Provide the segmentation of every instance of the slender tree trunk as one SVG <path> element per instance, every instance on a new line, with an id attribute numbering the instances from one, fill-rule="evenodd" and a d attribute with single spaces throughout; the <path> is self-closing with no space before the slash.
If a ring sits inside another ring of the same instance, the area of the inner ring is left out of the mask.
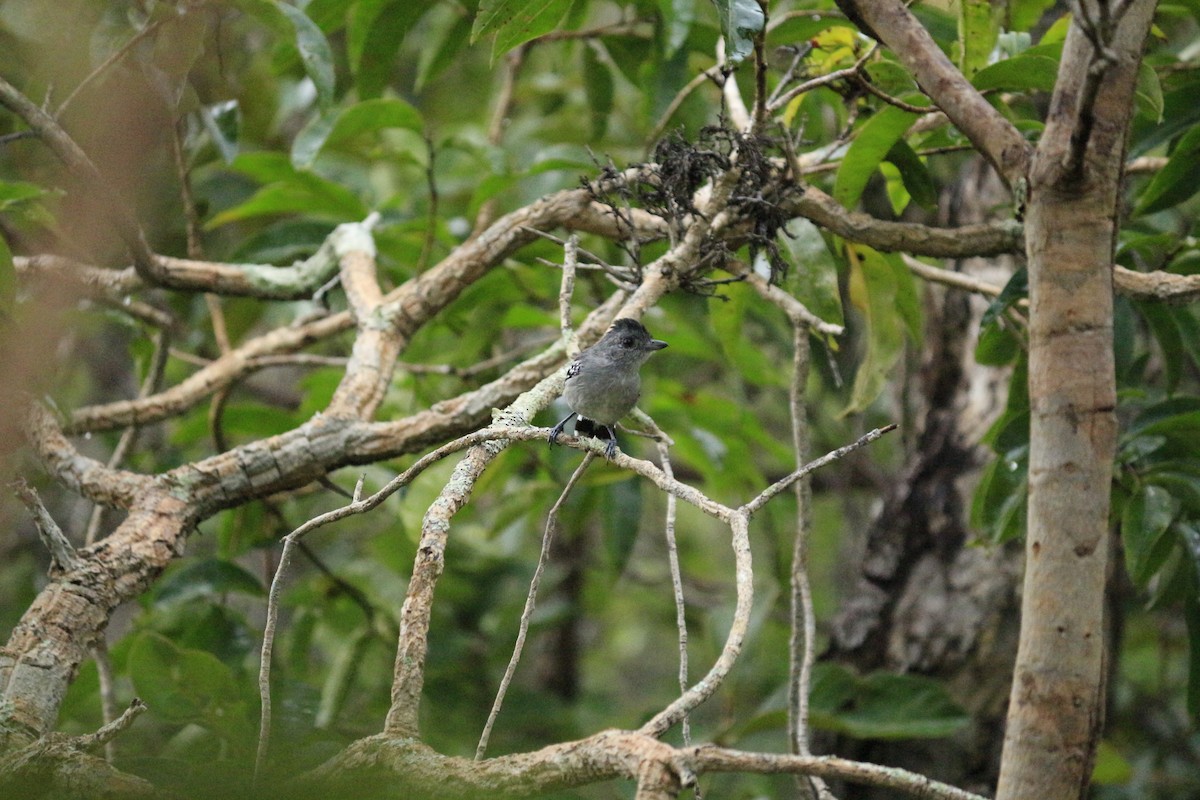
<path id="1" fill-rule="evenodd" d="M 1104 592 L 1109 552 L 1107 530 L 1116 429 L 1112 315 L 1112 269 L 1119 183 L 1140 55 L 1155 3 L 1150 0 L 1133 0 L 1119 20 L 1108 44 L 1114 62 L 1101 72 L 1095 46 L 1075 23 L 1069 32 L 1045 131 L 1030 170 L 1026 231 L 1031 303 L 1029 391 L 1031 410 L 1028 523 L 1021 635 L 1011 694 L 997 800 L 1081 798 L 1089 784 L 1095 749 L 1102 727 L 1105 668 Z"/>

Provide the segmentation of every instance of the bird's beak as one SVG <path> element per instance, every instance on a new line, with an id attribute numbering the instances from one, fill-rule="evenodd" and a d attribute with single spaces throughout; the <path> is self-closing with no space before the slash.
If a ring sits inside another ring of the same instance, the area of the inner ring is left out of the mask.
<path id="1" fill-rule="evenodd" d="M 664 341 L 655 339 L 651 339 L 647 346 L 649 350 L 659 350 L 668 347 L 668 343 Z"/>

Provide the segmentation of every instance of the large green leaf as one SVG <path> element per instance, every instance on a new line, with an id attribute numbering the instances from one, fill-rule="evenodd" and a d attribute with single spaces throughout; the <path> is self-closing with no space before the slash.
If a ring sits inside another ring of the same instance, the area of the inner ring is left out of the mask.
<path id="1" fill-rule="evenodd" d="M 720 27 L 726 43 L 726 54 L 728 59 L 735 63 L 741 61 L 753 52 L 754 40 L 762 31 L 765 24 L 765 16 L 757 0 L 712 0 L 717 9 Z"/>
<path id="2" fill-rule="evenodd" d="M 319 104 L 326 107 L 334 101 L 336 77 L 333 51 L 320 28 L 303 10 L 287 3 L 264 0 L 231 0 L 231 3 L 266 26 L 278 37 L 292 39 L 304 69 L 316 88 Z"/>
<path id="3" fill-rule="evenodd" d="M 196 722 L 201 723 L 211 722 L 222 713 L 222 708 L 235 705 L 239 700 L 237 685 L 230 668 L 210 653 L 182 648 L 164 636 L 150 631 L 138 635 L 129 651 L 127 669 L 138 694 L 159 717 L 178 723 Z"/>
<path id="4" fill-rule="evenodd" d="M 407 129 L 419 133 L 423 130 L 424 122 L 419 111 L 410 104 L 398 98 L 386 98 L 363 101 L 347 108 L 327 113 L 315 118 L 296 136 L 292 148 L 292 162 L 298 168 L 305 168 L 311 165 L 320 151 L 325 147 L 363 134 L 374 133 L 391 128 Z"/>
<path id="5" fill-rule="evenodd" d="M 959 29 L 960 70 L 969 78 L 985 67 L 994 48 L 1000 29 L 1001 18 L 1006 4 L 989 0 L 960 0 L 958 21 Z"/>
<path id="6" fill-rule="evenodd" d="M 1136 85 L 1136 109 L 1139 114 L 1147 117 L 1155 123 L 1162 123 L 1164 116 L 1165 101 L 1162 86 L 1157 71 L 1143 60 L 1139 65 L 1138 77 Z"/>
<path id="7" fill-rule="evenodd" d="M 1159 541 L 1170 525 L 1178 509 L 1178 503 L 1164 487 L 1147 485 L 1129 499 L 1122 514 L 1121 531 L 1127 565 L 1131 578 L 1140 586 L 1144 586 L 1161 562 L 1151 557 Z"/>
<path id="8" fill-rule="evenodd" d="M 258 596 L 264 595 L 264 589 L 259 579 L 231 561 L 218 558 L 202 558 L 191 561 L 182 567 L 171 572 L 158 586 L 155 595 L 158 602 L 182 602 L 199 597 L 236 593 Z"/>
<path id="9" fill-rule="evenodd" d="M 609 119 L 613 110 L 614 92 L 614 82 L 612 73 L 607 63 L 598 56 L 595 45 L 588 43 L 583 47 L 583 72 L 584 84 L 587 96 L 587 104 L 591 120 L 591 135 L 593 140 L 600 140 L 605 136 Z"/>
<path id="10" fill-rule="evenodd" d="M 837 172 L 833 197 L 848 208 L 855 208 L 868 181 L 895 145 L 904 135 L 917 117 L 915 113 L 893 106 L 889 106 L 868 120 L 860 129 L 845 155 Z M 904 99 L 917 102 L 924 102 L 923 96 L 915 95 Z"/>
<path id="11" fill-rule="evenodd" d="M 856 245 L 846 247 L 850 262 L 849 299 L 862 316 L 866 329 L 866 351 L 856 373 L 850 399 L 842 414 L 856 413 L 866 409 L 881 393 L 893 368 L 903 351 L 904 333 L 904 320 L 897 309 L 903 300 L 895 269 L 883 255 L 867 247 Z"/>
<path id="12" fill-rule="evenodd" d="M 333 51 L 321 30 L 300 8 L 279 2 L 278 6 L 292 24 L 295 32 L 295 43 L 302 63 L 306 72 L 316 88 L 318 103 L 325 108 L 334 102 L 336 80 Z"/>
<path id="13" fill-rule="evenodd" d="M 1029 90 L 1052 91 L 1057 80 L 1058 60 L 1045 55 L 1023 54 L 982 68 L 973 76 L 972 83 L 979 90 L 1025 91 Z"/>
<path id="14" fill-rule="evenodd" d="M 403 0 L 360 0 L 354 7 L 347 26 L 347 55 L 351 65 L 360 98 L 377 97 L 387 84 L 395 65 L 396 55 L 405 37 L 429 7 L 425 4 Z"/>
<path id="15" fill-rule="evenodd" d="M 439 6 L 426 17 L 424 42 L 418 62 L 417 73 L 414 83 L 414 90 L 420 92 L 432 80 L 455 61 L 456 56 L 469 44 L 472 25 L 471 17 L 447 6 Z"/>
<path id="16" fill-rule="evenodd" d="M 493 60 L 519 45 L 543 35 L 555 29 L 571 7 L 573 0 L 481 0 L 471 33 L 472 43 L 486 35 L 495 34 L 492 56 Z"/>
<path id="17" fill-rule="evenodd" d="M 1200 127 L 1194 127 L 1187 131 L 1180 139 L 1174 148 L 1166 165 L 1154 175 L 1139 197 L 1136 212 L 1140 214 L 1153 213 L 1177 205 L 1200 191 L 1200 182 L 1197 178 L 1197 165 L 1200 161 Z"/>
<path id="18" fill-rule="evenodd" d="M 907 142 L 900 138 L 893 146 L 884 160 L 895 167 L 904 188 L 911 199 L 927 210 L 935 210 L 938 199 L 938 193 L 930 172 L 917 154 Z"/>
<path id="19" fill-rule="evenodd" d="M 341 185 L 309 173 L 297 173 L 289 179 L 269 184 L 261 188 L 249 200 L 215 215 L 205 226 L 212 229 L 231 222 L 258 217 L 290 213 L 298 213 L 320 218 L 347 221 L 360 220 L 366 216 L 367 209 L 353 193 Z"/>
<path id="20" fill-rule="evenodd" d="M 664 54 L 669 57 L 679 49 L 687 39 L 695 18 L 695 6 L 696 0 L 658 0 L 659 11 L 664 23 L 665 30 L 664 43 Z"/>
<path id="21" fill-rule="evenodd" d="M 816 225 L 806 219 L 798 218 L 788 224 L 787 235 L 782 238 L 794 265 L 785 278 L 787 288 L 811 311 L 824 320 L 843 325 L 844 318 L 838 283 L 838 262 L 826 237 Z"/>
<path id="22" fill-rule="evenodd" d="M 1189 651 L 1189 664 L 1187 698 L 1187 707 L 1192 720 L 1200 719 L 1200 602 L 1193 593 L 1184 603 L 1184 615 L 1188 631 Z M 1200 534 L 1197 534 L 1194 544 L 1200 547 Z"/>
<path id="23" fill-rule="evenodd" d="M 814 673 L 811 707 L 811 719 L 814 727 L 838 732 L 859 738 L 884 739 L 934 738 L 946 736 L 960 729 L 970 721 L 969 715 L 951 699 L 940 683 L 929 677 L 876 672 L 860 677 L 840 665 L 819 664 Z"/>

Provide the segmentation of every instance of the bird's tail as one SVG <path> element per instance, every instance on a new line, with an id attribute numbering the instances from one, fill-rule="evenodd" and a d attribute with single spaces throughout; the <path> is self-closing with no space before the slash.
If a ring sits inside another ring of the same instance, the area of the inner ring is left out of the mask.
<path id="1" fill-rule="evenodd" d="M 575 434 L 578 436 L 589 436 L 597 439 L 606 440 L 610 438 L 608 428 L 584 417 L 578 417 L 575 424 Z"/>

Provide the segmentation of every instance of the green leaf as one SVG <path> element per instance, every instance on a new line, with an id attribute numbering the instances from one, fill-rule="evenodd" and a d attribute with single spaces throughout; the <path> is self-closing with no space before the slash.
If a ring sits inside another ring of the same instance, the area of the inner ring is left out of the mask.
<path id="1" fill-rule="evenodd" d="M 1171 523 L 1178 509 L 1178 503 L 1165 488 L 1153 485 L 1147 485 L 1129 499 L 1122 515 L 1121 532 L 1129 574 L 1135 583 L 1144 588 L 1155 569 L 1162 564 L 1151 558 L 1152 551 Z"/>
<path id="2" fill-rule="evenodd" d="M 901 216 L 910 203 L 912 198 L 908 190 L 905 186 L 900 172 L 895 165 L 887 161 L 879 163 L 879 169 L 885 181 L 885 189 L 894 214 L 897 216 Z"/>
<path id="3" fill-rule="evenodd" d="M 1025 91 L 1029 90 L 1052 91 L 1057 80 L 1058 60 L 1042 55 L 1023 54 L 985 67 L 975 74 L 972 83 L 979 90 Z"/>
<path id="4" fill-rule="evenodd" d="M 1023 265 L 1015 271 L 1002 289 L 1000 293 L 991 303 L 982 316 L 980 324 L 982 329 L 994 323 L 1001 314 L 1014 304 L 1028 296 L 1028 274 L 1026 269 Z"/>
<path id="5" fill-rule="evenodd" d="M 600 501 L 604 534 L 603 541 L 607 560 L 616 576 L 623 573 L 636 542 L 643 508 L 643 499 L 640 481 L 623 480 L 596 490 L 605 493 Z"/>
<path id="6" fill-rule="evenodd" d="M 978 364 L 989 366 L 1003 366 L 1011 363 L 1021 351 L 1020 341 L 1014 333 L 1006 327 L 996 324 L 992 324 L 982 328 L 975 352 L 975 359 Z"/>
<path id="7" fill-rule="evenodd" d="M 335 83 L 334 56 L 329 43 L 319 28 L 301 9 L 281 2 L 278 6 L 294 27 L 296 47 L 305 70 L 316 88 L 319 106 L 328 107 L 333 103 L 335 94 Z"/>
<path id="8" fill-rule="evenodd" d="M 868 120 L 861 128 L 846 153 L 837 172 L 833 196 L 844 206 L 852 209 L 856 206 L 870 178 L 898 141 L 902 138 L 918 115 L 894 106 L 889 106 Z M 919 95 L 906 98 L 920 103 L 924 97 Z"/>
<path id="9" fill-rule="evenodd" d="M 355 0 L 311 0 L 304 7 L 305 12 L 322 31 L 327 35 L 334 33 L 344 27 L 347 11 Z"/>
<path id="10" fill-rule="evenodd" d="M 1134 772 L 1132 765 L 1121 754 L 1114 745 L 1107 740 L 1102 740 L 1097 749 L 1093 771 L 1091 779 L 1093 785 L 1111 785 L 1118 786 L 1126 784 L 1133 778 Z"/>
<path id="11" fill-rule="evenodd" d="M 1196 166 L 1200 159 L 1200 127 L 1194 127 L 1187 131 L 1179 140 L 1172 152 L 1166 165 L 1154 175 L 1139 197 L 1136 212 L 1140 214 L 1154 213 L 1179 204 L 1191 197 L 1200 189 L 1200 181 L 1196 181 Z"/>
<path id="12" fill-rule="evenodd" d="M 226 164 L 232 163 L 238 155 L 241 124 L 240 107 L 235 99 L 204 107 L 200 111 L 200 119 L 210 138 L 216 146 Z"/>
<path id="13" fill-rule="evenodd" d="M 245 202 L 215 215 L 205 226 L 211 229 L 232 222 L 258 217 L 289 213 L 297 213 L 339 221 L 349 221 L 360 220 L 366 216 L 367 210 L 354 194 L 342 186 L 309 173 L 297 173 L 289 179 L 264 186 Z"/>
<path id="14" fill-rule="evenodd" d="M 902 317 L 897 312 L 899 293 L 895 272 L 889 262 L 878 252 L 861 245 L 847 246 L 847 253 L 850 261 L 849 296 L 851 303 L 859 310 L 866 326 L 866 353 L 856 373 L 849 402 L 842 412 L 843 416 L 865 410 L 878 396 L 886 384 L 888 376 L 903 351 Z"/>
<path id="15" fill-rule="evenodd" d="M 334 112 L 329 112 L 313 119 L 296 137 L 293 143 L 291 156 L 293 164 L 298 168 L 309 168 L 323 148 L 367 133 L 374 133 L 391 128 L 399 128 L 421 133 L 424 127 L 424 121 L 419 111 L 404 100 L 393 98 L 367 100 Z"/>
<path id="16" fill-rule="evenodd" d="M 591 136 L 593 140 L 603 139 L 607 131 L 608 121 L 613 109 L 614 89 L 614 82 L 612 74 L 607 64 L 597 56 L 596 47 L 591 43 L 585 43 L 583 47 L 583 77 L 591 123 Z"/>
<path id="17" fill-rule="evenodd" d="M 204 558 L 191 561 L 180 568 L 172 571 L 159 583 L 155 595 L 158 603 L 183 602 L 199 597 L 235 593 L 259 597 L 266 594 L 259 579 L 233 562 L 218 558 Z"/>
<path id="18" fill-rule="evenodd" d="M 712 0 L 717 10 L 720 28 L 726 43 L 726 55 L 731 62 L 738 63 L 753 52 L 754 40 L 763 30 L 766 21 L 762 9 L 756 0 Z"/>
<path id="19" fill-rule="evenodd" d="M 1180 330 L 1176 320 L 1167 307 L 1155 302 L 1133 303 L 1148 325 L 1159 345 L 1165 368 L 1165 383 L 1168 391 L 1174 391 L 1182 375 L 1184 348 Z"/>
<path id="20" fill-rule="evenodd" d="M 1055 0 L 1009 0 L 1008 7 L 1009 22 L 1005 27 L 1011 31 L 1027 31 L 1040 21 L 1045 12 L 1054 5 Z"/>
<path id="21" fill-rule="evenodd" d="M 998 457 L 985 468 L 973 496 L 970 517 L 972 527 L 986 532 L 992 542 L 999 543 L 1020 537 L 1024 529 L 1026 517 L 1027 485 L 1027 448 L 1019 448 Z"/>
<path id="22" fill-rule="evenodd" d="M 907 142 L 902 139 L 894 144 L 885 159 L 897 168 L 904 187 L 910 197 L 926 210 L 936 210 L 938 199 L 937 189 L 929 172 L 922 160 Z"/>
<path id="23" fill-rule="evenodd" d="M 872 84 L 884 92 L 893 96 L 901 96 L 917 92 L 919 88 L 910 72 L 894 61 L 881 61 L 872 62 L 866 66 L 867 74 Z"/>
<path id="24" fill-rule="evenodd" d="M 786 281 L 787 287 L 806 307 L 823 320 L 843 325 L 844 319 L 838 283 L 838 262 L 830 247 L 829 241 L 818 227 L 809 220 L 798 218 L 788 223 L 788 235 L 782 238 L 794 267 L 788 271 Z"/>
<path id="25" fill-rule="evenodd" d="M 1193 721 L 1200 720 L 1200 602 L 1193 591 L 1184 602 L 1184 616 L 1188 632 L 1189 654 L 1189 662 L 1187 696 L 1187 706 L 1189 714 Z M 1192 556 L 1193 560 L 1200 562 L 1193 551 Z M 1200 545 L 1198 541 L 1193 547 Z"/>
<path id="26" fill-rule="evenodd" d="M 387 85 L 395 66 L 396 57 L 405 37 L 429 7 L 425 4 L 406 0 L 361 0 L 354 7 L 347 26 L 347 56 L 351 65 L 360 97 L 364 99 L 377 97 Z"/>
<path id="27" fill-rule="evenodd" d="M 1001 16 L 1005 8 L 1005 3 L 994 3 L 990 0 L 961 0 L 959 4 L 958 30 L 960 55 L 959 62 L 960 70 L 969 78 L 985 67 L 994 48 L 1000 28 Z"/>
<path id="28" fill-rule="evenodd" d="M 1148 117 L 1156 124 L 1162 122 L 1165 105 L 1161 82 L 1155 69 L 1143 60 L 1139 65 L 1138 77 L 1136 87 L 1136 105 L 1138 113 Z"/>
<path id="29" fill-rule="evenodd" d="M 812 720 L 813 726 L 861 738 L 882 739 L 935 738 L 950 735 L 970 722 L 970 717 L 953 701 L 940 683 L 928 677 L 877 672 L 859 678 L 840 666 L 821 670 L 814 678 Z M 830 700 L 837 702 L 830 708 Z"/>
<path id="30" fill-rule="evenodd" d="M 471 33 L 472 44 L 484 35 L 496 33 L 492 54 L 493 62 L 501 55 L 522 44 L 545 34 L 555 29 L 571 7 L 573 0 L 481 0 Z"/>
<path id="31" fill-rule="evenodd" d="M 469 15 L 457 11 L 446 6 L 438 6 L 430 15 L 429 27 L 425 30 L 424 45 L 421 49 L 413 91 L 419 92 L 453 62 L 457 56 L 469 43 L 472 21 Z M 437 11 L 444 11 L 445 16 L 438 16 Z"/>
<path id="32" fill-rule="evenodd" d="M 182 648 L 162 635 L 148 631 L 139 633 L 129 652 L 127 670 L 133 681 L 136 692 L 156 714 L 172 722 L 208 722 L 221 713 L 221 708 L 238 702 L 237 685 L 230 668 L 210 653 Z"/>
<path id="33" fill-rule="evenodd" d="M 686 42 L 695 18 L 695 0 L 658 0 L 659 11 L 665 23 L 664 55 L 669 57 L 673 54 Z"/>
<path id="34" fill-rule="evenodd" d="M 916 287 L 916 279 L 899 254 L 887 253 L 882 256 L 891 267 L 896 288 L 896 309 L 906 326 L 910 339 L 914 344 L 923 341 L 923 317 L 921 303 Z"/>

